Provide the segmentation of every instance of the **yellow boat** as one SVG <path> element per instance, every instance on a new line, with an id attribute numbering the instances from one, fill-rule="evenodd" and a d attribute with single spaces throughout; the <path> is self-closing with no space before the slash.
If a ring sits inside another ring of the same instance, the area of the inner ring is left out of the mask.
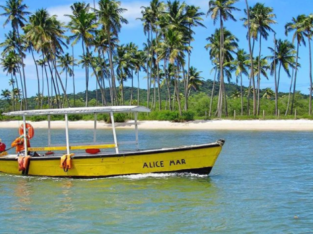
<path id="1" fill-rule="evenodd" d="M 35 110 L 8 112 L 3 114 L 9 116 L 23 116 L 23 123 L 20 129 L 23 133 L 22 137 L 26 139 L 31 137 L 31 129 L 28 129 L 29 125 L 26 121 L 27 116 L 43 115 L 48 117 L 48 144 L 44 147 L 31 147 L 27 148 L 27 141 L 23 141 L 25 150 L 22 155 L 34 155 L 32 156 L 22 156 L 18 154 L 7 154 L 5 150 L 0 157 L 0 172 L 17 175 L 56 177 L 89 178 L 151 173 L 184 173 L 209 174 L 212 169 L 225 141 L 219 140 L 215 142 L 207 144 L 186 146 L 171 148 L 164 148 L 152 150 L 142 150 L 138 149 L 138 131 L 137 116 L 139 112 L 151 112 L 148 108 L 137 106 L 117 106 L 113 107 L 96 107 L 74 108 Z M 68 122 L 68 114 L 95 114 L 94 131 L 94 140 L 93 144 L 83 145 L 78 145 L 70 144 Z M 123 143 L 118 143 L 115 128 L 114 113 L 133 113 L 135 121 L 135 141 L 130 143 L 136 144 L 137 149 L 131 152 L 122 152 L 118 147 Z M 114 143 L 110 144 L 97 143 L 96 138 L 96 119 L 98 113 L 110 113 Z M 56 146 L 51 144 L 50 115 L 65 115 L 65 129 L 66 141 L 63 146 Z M 115 152 L 103 152 L 99 150 L 108 148 L 115 148 Z M 36 156 L 29 152 L 37 152 Z"/>

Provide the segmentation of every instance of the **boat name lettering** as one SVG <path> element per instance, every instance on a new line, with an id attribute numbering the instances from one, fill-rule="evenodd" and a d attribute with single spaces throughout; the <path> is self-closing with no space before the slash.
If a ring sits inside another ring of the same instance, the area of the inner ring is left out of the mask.
<path id="1" fill-rule="evenodd" d="M 164 162 L 162 161 L 155 161 L 153 162 L 144 162 L 143 167 L 144 168 L 151 168 L 160 167 L 164 167 Z"/>
<path id="2" fill-rule="evenodd" d="M 186 163 L 185 159 L 180 159 L 182 160 L 171 160 L 169 165 L 172 166 L 173 165 L 177 165 L 186 164 Z"/>
<path id="3" fill-rule="evenodd" d="M 144 162 L 143 164 L 143 168 L 149 168 L 164 167 L 164 161 L 154 161 L 152 162 Z M 173 160 L 169 161 L 169 166 L 173 166 L 178 165 L 186 164 L 186 163 L 185 159 L 179 159 L 181 160 L 177 159 L 179 160 Z"/>

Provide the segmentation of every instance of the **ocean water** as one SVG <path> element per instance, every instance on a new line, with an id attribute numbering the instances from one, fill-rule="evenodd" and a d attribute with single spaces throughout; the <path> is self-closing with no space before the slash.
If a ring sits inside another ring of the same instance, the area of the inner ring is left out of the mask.
<path id="1" fill-rule="evenodd" d="M 210 142 L 222 138 L 227 141 L 209 177 L 189 174 L 139 175 L 87 180 L 79 179 L 61 179 L 13 176 L 0 173 L 0 233 L 148 233 L 293 233 L 313 233 L 313 132 L 230 131 L 143 130 L 139 132 L 140 148 L 167 147 Z M 93 141 L 93 132 L 89 130 L 71 130 L 70 139 L 77 142 Z M 18 133 L 11 129 L 0 129 L 0 137 L 8 146 Z M 47 141 L 47 130 L 37 130 L 31 145 L 45 145 Z M 120 130 L 116 133 L 121 141 L 134 140 L 134 132 L 130 130 Z M 98 130 L 97 137 L 99 141 L 112 142 L 111 132 L 107 130 Z M 53 130 L 52 143 L 62 143 L 64 139 L 64 130 Z"/>

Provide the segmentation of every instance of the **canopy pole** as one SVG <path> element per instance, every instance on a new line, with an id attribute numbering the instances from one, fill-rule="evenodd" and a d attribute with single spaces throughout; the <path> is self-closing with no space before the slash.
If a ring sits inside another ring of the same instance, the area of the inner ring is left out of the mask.
<path id="1" fill-rule="evenodd" d="M 24 141 L 24 146 L 25 156 L 29 155 L 28 154 L 27 142 L 26 127 L 26 118 L 24 114 L 23 117 L 23 133 L 24 131 L 23 135 Z"/>
<path id="2" fill-rule="evenodd" d="M 98 114 L 94 113 L 94 144 L 96 141 L 96 136 L 97 122 L 97 115 Z"/>
<path id="3" fill-rule="evenodd" d="M 117 141 L 116 133 L 115 128 L 114 117 L 113 112 L 110 112 L 110 114 L 112 126 L 114 141 L 116 152 L 118 155 L 119 151 Z"/>
<path id="4" fill-rule="evenodd" d="M 67 155 L 70 155 L 70 151 L 69 140 L 69 136 L 68 121 L 68 116 L 69 115 L 65 114 L 65 121 L 66 127 L 65 125 L 66 129 L 66 141 Z"/>
<path id="5" fill-rule="evenodd" d="M 52 116 L 48 115 L 48 146 L 52 145 L 51 144 L 51 117 Z"/>
<path id="6" fill-rule="evenodd" d="M 136 149 L 138 150 L 139 147 L 138 142 L 139 142 L 138 139 L 138 123 L 137 122 L 138 112 L 136 112 L 134 113 L 135 123 L 135 127 L 136 141 Z"/>

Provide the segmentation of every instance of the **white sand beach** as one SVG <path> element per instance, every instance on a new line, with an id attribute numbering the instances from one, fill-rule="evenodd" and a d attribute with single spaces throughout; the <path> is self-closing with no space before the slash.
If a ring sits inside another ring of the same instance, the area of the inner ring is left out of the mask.
<path id="1" fill-rule="evenodd" d="M 313 120 L 198 120 L 194 121 L 182 123 L 176 123 L 168 121 L 139 121 L 138 123 L 139 129 L 179 129 L 186 130 L 190 129 L 201 130 L 247 130 L 260 131 L 264 130 L 281 131 L 313 131 Z M 94 129 L 94 121 L 73 121 L 69 123 L 69 128 L 76 129 Z M 23 121 L 5 121 L 0 123 L 0 128 L 18 128 Z M 48 128 L 48 124 L 47 121 L 40 121 L 38 122 L 30 122 L 35 129 L 39 129 Z M 129 121 L 124 123 L 116 123 L 116 128 L 122 128 L 127 129 L 134 128 L 134 121 Z M 51 121 L 51 128 L 56 129 L 61 129 L 65 127 L 64 121 Z M 108 124 L 102 121 L 97 121 L 97 129 L 104 129 L 111 128 L 111 124 Z"/>

